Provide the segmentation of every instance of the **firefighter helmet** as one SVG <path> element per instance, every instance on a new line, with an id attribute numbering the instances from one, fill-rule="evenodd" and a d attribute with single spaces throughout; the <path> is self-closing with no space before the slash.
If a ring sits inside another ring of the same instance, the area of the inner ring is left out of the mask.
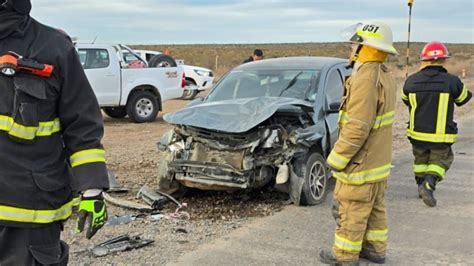
<path id="1" fill-rule="evenodd" d="M 393 46 L 393 38 L 392 31 L 389 26 L 384 23 L 380 22 L 369 22 L 367 23 L 359 23 L 348 28 L 351 33 L 349 36 L 353 36 L 349 40 L 354 43 L 358 43 L 364 45 L 369 46 L 374 48 L 391 54 L 398 55 L 398 53 Z"/>
<path id="2" fill-rule="evenodd" d="M 435 41 L 434 41 L 425 45 L 422 51 L 420 58 L 423 61 L 427 61 L 441 59 L 449 58 L 450 56 L 447 48 L 443 43 Z"/>

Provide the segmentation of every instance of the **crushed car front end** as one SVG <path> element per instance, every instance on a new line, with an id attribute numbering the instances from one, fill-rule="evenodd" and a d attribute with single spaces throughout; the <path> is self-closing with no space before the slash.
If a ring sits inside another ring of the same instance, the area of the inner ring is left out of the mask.
<path id="1" fill-rule="evenodd" d="M 311 114 L 298 107 L 293 107 L 278 111 L 268 119 L 248 131 L 241 133 L 233 133 L 223 132 L 190 126 L 178 125 L 163 137 L 160 143 L 160 148 L 165 154 L 167 167 L 160 167 L 160 189 L 171 189 L 172 178 L 185 186 L 209 190 L 233 190 L 261 187 L 273 181 L 278 174 L 284 178 L 288 178 L 288 164 L 297 153 L 304 154 L 308 149 L 308 145 L 304 145 L 299 133 L 305 128 L 312 126 Z"/>

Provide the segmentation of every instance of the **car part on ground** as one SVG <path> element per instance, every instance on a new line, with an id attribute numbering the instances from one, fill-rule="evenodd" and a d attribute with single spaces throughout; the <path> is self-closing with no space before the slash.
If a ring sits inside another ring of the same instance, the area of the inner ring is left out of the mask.
<path id="1" fill-rule="evenodd" d="M 116 193 L 125 192 L 129 191 L 129 189 L 122 186 L 118 181 L 116 176 L 111 170 L 107 170 L 108 175 L 109 187 L 108 192 L 114 192 Z"/>
<path id="2" fill-rule="evenodd" d="M 149 212 L 153 211 L 154 209 L 148 205 L 135 202 L 127 200 L 116 198 L 111 196 L 109 193 L 103 192 L 104 199 L 108 202 L 114 205 L 124 208 L 136 210 L 140 211 Z"/>
<path id="3" fill-rule="evenodd" d="M 130 237 L 129 235 L 122 235 L 106 241 L 97 245 L 92 249 L 92 253 L 97 257 L 104 256 L 117 252 L 126 251 L 128 250 L 141 248 L 150 244 L 154 242 L 154 240 L 148 239 L 142 239 L 139 235 Z"/>
<path id="4" fill-rule="evenodd" d="M 139 199 L 143 199 L 151 208 L 156 209 L 162 209 L 163 207 L 170 200 L 165 196 L 161 195 L 147 186 L 146 185 L 141 188 L 137 194 L 136 198 Z"/>

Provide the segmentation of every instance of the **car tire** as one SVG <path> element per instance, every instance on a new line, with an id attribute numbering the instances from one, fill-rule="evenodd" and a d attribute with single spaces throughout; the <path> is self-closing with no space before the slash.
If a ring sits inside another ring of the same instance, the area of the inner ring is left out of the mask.
<path id="1" fill-rule="evenodd" d="M 327 193 L 328 187 L 329 171 L 326 165 L 325 160 L 321 154 L 315 152 L 310 154 L 307 158 L 302 170 L 303 172 L 304 181 L 301 196 L 301 204 L 311 206 L 316 205 L 321 203 L 325 200 Z"/>
<path id="2" fill-rule="evenodd" d="M 157 98 L 152 92 L 146 91 L 135 91 L 131 96 L 128 102 L 127 107 L 127 113 L 131 120 L 137 123 L 151 122 L 155 120 L 158 114 L 159 110 L 159 103 Z"/>
<path id="3" fill-rule="evenodd" d="M 110 117 L 113 118 L 123 118 L 127 115 L 127 111 L 126 107 L 105 107 L 107 108 L 103 108 L 104 113 Z"/>
<path id="4" fill-rule="evenodd" d="M 149 67 L 176 67 L 177 65 L 176 61 L 171 57 L 167 55 L 161 54 L 160 54 L 152 57 L 149 62 Z"/>
<path id="5" fill-rule="evenodd" d="M 192 80 L 186 80 L 186 84 L 184 88 L 183 94 L 181 98 L 184 100 L 193 100 L 196 96 L 198 94 L 198 90 L 189 90 L 185 87 L 192 86 L 196 86 L 196 83 Z"/>

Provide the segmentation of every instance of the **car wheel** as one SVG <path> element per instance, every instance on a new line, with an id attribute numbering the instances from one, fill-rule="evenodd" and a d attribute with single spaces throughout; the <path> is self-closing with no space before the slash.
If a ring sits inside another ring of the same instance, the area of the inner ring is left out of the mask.
<path id="1" fill-rule="evenodd" d="M 195 89 L 196 85 L 196 84 L 194 81 L 190 80 L 186 80 L 186 85 L 185 85 L 183 94 L 181 98 L 185 100 L 193 100 L 198 93 L 198 90 Z"/>
<path id="2" fill-rule="evenodd" d="M 132 94 L 127 105 L 127 114 L 134 122 L 138 123 L 151 122 L 155 120 L 158 114 L 159 110 L 159 105 L 157 97 L 152 93 L 148 91 L 137 91 Z"/>
<path id="3" fill-rule="evenodd" d="M 301 199 L 301 203 L 304 205 L 310 205 L 310 206 L 319 204 L 324 201 L 327 194 L 328 180 L 328 170 L 326 166 L 325 160 L 320 153 L 312 153 L 307 159 L 305 165 L 304 178 L 304 182 L 302 190 Z"/>
<path id="4" fill-rule="evenodd" d="M 171 57 L 167 55 L 161 54 L 160 54 L 152 57 L 149 62 L 149 67 L 176 67 L 177 65 L 176 61 Z"/>
<path id="5" fill-rule="evenodd" d="M 105 107 L 107 108 L 103 108 L 103 110 L 109 117 L 114 118 L 122 118 L 126 116 L 127 114 L 127 112 L 126 107 Z"/>

